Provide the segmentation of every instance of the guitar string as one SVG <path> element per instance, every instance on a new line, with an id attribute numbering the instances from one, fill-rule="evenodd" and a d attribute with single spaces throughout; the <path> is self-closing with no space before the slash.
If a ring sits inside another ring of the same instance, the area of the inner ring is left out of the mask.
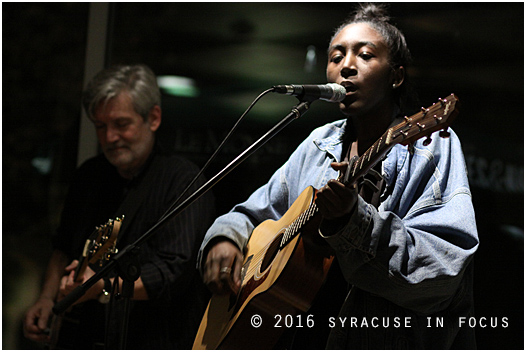
<path id="1" fill-rule="evenodd" d="M 306 215 L 312 210 L 314 203 L 312 203 L 307 210 L 302 213 L 288 228 L 284 231 L 280 245 L 281 249 L 293 238 L 298 234 L 301 227 L 305 225 L 304 219 L 307 217 L 309 221 L 311 215 Z M 400 130 L 407 126 L 410 126 L 407 121 L 413 121 L 416 119 L 422 121 L 426 120 L 426 116 L 431 115 L 438 111 L 443 109 L 443 105 L 439 102 L 410 117 L 405 121 L 391 128 L 390 130 Z M 356 166 L 360 163 L 360 170 L 363 168 L 363 164 L 366 158 L 370 161 L 375 148 L 378 151 L 385 146 L 386 133 L 376 142 L 356 161 L 353 173 L 353 178 L 356 173 Z M 270 245 L 269 245 L 259 252 L 256 258 L 260 258 L 266 251 Z M 447 98 L 443 101 L 448 102 Z M 254 266 L 254 270 L 258 267 Z"/>
<path id="2" fill-rule="evenodd" d="M 318 210 L 315 203 L 311 203 L 309 207 L 301 214 L 288 226 L 284 232 L 280 246 L 278 250 L 282 250 L 284 246 L 288 243 L 300 233 L 303 227 L 312 217 Z M 274 241 L 272 241 L 255 254 L 252 259 L 248 269 L 246 271 L 243 281 L 244 282 L 246 277 L 253 277 L 256 270 L 260 265 L 268 249 Z M 286 235 L 286 233 L 289 238 L 285 241 L 283 241 Z"/>
<path id="3" fill-rule="evenodd" d="M 252 277 L 255 271 L 260 265 L 269 247 L 276 242 L 272 241 L 271 243 L 267 244 L 264 248 L 254 255 L 251 264 L 253 263 L 256 265 L 248 265 L 252 269 L 247 270 L 245 277 Z M 283 247 L 283 240 L 285 237 L 289 237 L 291 232 L 296 232 L 297 225 L 304 216 L 307 211 L 306 209 L 301 215 L 296 218 L 294 222 L 289 225 L 284 232 L 282 237 L 282 241 L 280 242 L 280 246 L 278 249 Z"/>
<path id="4" fill-rule="evenodd" d="M 360 163 L 360 172 L 367 157 L 369 162 L 373 153 L 378 154 L 379 151 L 386 146 L 386 136 L 389 131 L 398 130 L 410 125 L 407 121 L 413 121 L 418 118 L 418 122 L 425 121 L 427 115 L 433 115 L 433 119 L 437 120 L 433 114 L 443 109 L 443 104 L 439 101 L 426 109 L 422 108 L 422 111 L 413 115 L 403 122 L 394 126 L 390 129 L 361 156 L 355 161 L 354 168 L 352 175 L 354 177 L 356 173 L 356 168 Z M 278 250 L 282 250 L 290 241 L 300 233 L 303 227 L 312 217 L 318 210 L 314 202 L 288 226 L 284 232 Z M 248 269 L 245 274 L 244 278 L 253 277 L 255 271 L 260 265 L 268 249 L 274 242 L 274 240 L 258 252 L 254 254 Z M 451 102 L 447 99 L 452 96 L 449 96 L 441 101 L 445 103 Z M 444 117 L 441 115 L 440 120 Z M 373 149 L 377 149 L 376 153 Z"/>

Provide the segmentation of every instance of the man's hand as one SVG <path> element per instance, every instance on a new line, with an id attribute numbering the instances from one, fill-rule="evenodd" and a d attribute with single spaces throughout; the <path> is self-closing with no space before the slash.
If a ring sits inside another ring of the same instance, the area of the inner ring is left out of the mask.
<path id="1" fill-rule="evenodd" d="M 241 286 L 241 269 L 243 260 L 243 256 L 238 247 L 229 240 L 222 240 L 212 245 L 207 254 L 203 272 L 203 281 L 212 292 L 216 294 L 225 294 L 232 293 L 237 294 Z"/>
<path id="2" fill-rule="evenodd" d="M 52 309 L 54 305 L 54 301 L 50 298 L 40 297 L 35 303 L 27 312 L 23 324 L 23 328 L 24 336 L 27 338 L 37 342 L 49 342 L 50 338 L 47 332 L 48 324 L 49 320 L 52 315 Z"/>
<path id="3" fill-rule="evenodd" d="M 78 260 L 74 260 L 65 268 L 66 274 L 62 279 L 60 284 L 59 299 L 61 299 L 73 291 L 74 289 L 82 284 L 94 275 L 95 273 L 88 265 L 83 275 L 78 278 L 76 282 L 74 279 L 75 271 L 78 265 Z M 104 285 L 103 279 L 101 279 L 87 290 L 85 294 L 74 303 L 76 304 L 92 299 L 97 299 L 102 292 Z"/>

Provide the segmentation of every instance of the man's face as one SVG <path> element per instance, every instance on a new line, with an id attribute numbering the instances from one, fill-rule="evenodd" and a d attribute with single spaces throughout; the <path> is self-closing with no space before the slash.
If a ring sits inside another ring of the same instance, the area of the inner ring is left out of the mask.
<path id="1" fill-rule="evenodd" d="M 122 92 L 117 96 L 109 100 L 105 106 L 102 102 L 95 111 L 94 122 L 98 138 L 103 152 L 110 163 L 115 166 L 121 175 L 126 178 L 132 178 L 141 168 L 148 158 L 153 148 L 155 135 L 154 134 L 160 124 L 160 109 L 157 105 L 151 110 L 147 121 L 134 110 L 130 95 L 126 92 Z"/>

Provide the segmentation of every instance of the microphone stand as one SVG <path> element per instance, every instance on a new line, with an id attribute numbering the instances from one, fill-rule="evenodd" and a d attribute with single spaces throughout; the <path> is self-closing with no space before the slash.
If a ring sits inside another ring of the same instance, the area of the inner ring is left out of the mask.
<path id="1" fill-rule="evenodd" d="M 117 266 L 117 275 L 123 279 L 123 291 L 122 296 L 124 300 L 124 316 L 120 339 L 120 348 L 125 350 L 129 313 L 129 309 L 130 301 L 133 295 L 134 283 L 140 276 L 140 267 L 138 256 L 140 245 L 149 239 L 155 231 L 169 219 L 179 214 L 191 204 L 208 191 L 218 182 L 289 124 L 289 123 L 303 115 L 309 108 L 310 103 L 315 99 L 309 100 L 300 98 L 300 103 L 292 108 L 291 112 L 286 116 L 276 125 L 237 157 L 222 170 L 197 190 L 179 205 L 162 218 L 138 239 L 133 243 L 121 250 L 115 255 L 96 273 L 89 279 L 66 296 L 54 305 L 53 311 L 56 315 L 60 315 L 86 293 L 87 290 L 102 278 L 106 276 Z"/>

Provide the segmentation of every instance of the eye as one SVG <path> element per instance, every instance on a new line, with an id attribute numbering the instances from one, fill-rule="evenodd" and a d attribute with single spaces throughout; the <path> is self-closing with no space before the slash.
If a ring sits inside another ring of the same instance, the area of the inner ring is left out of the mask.
<path id="1" fill-rule="evenodd" d="M 127 122 L 120 122 L 116 124 L 117 127 L 122 129 L 123 128 L 127 127 L 130 124 Z"/>
<path id="2" fill-rule="evenodd" d="M 371 53 L 366 51 L 364 51 L 360 53 L 359 56 L 360 57 L 365 60 L 369 60 L 375 56 Z"/>
<path id="3" fill-rule="evenodd" d="M 114 126 L 119 129 L 124 129 L 128 127 L 131 123 L 132 122 L 128 119 L 119 119 L 115 122 Z"/>
<path id="4" fill-rule="evenodd" d="M 343 60 L 343 56 L 338 54 L 339 55 L 335 55 L 331 57 L 330 61 L 337 64 L 338 63 L 342 61 Z"/>

